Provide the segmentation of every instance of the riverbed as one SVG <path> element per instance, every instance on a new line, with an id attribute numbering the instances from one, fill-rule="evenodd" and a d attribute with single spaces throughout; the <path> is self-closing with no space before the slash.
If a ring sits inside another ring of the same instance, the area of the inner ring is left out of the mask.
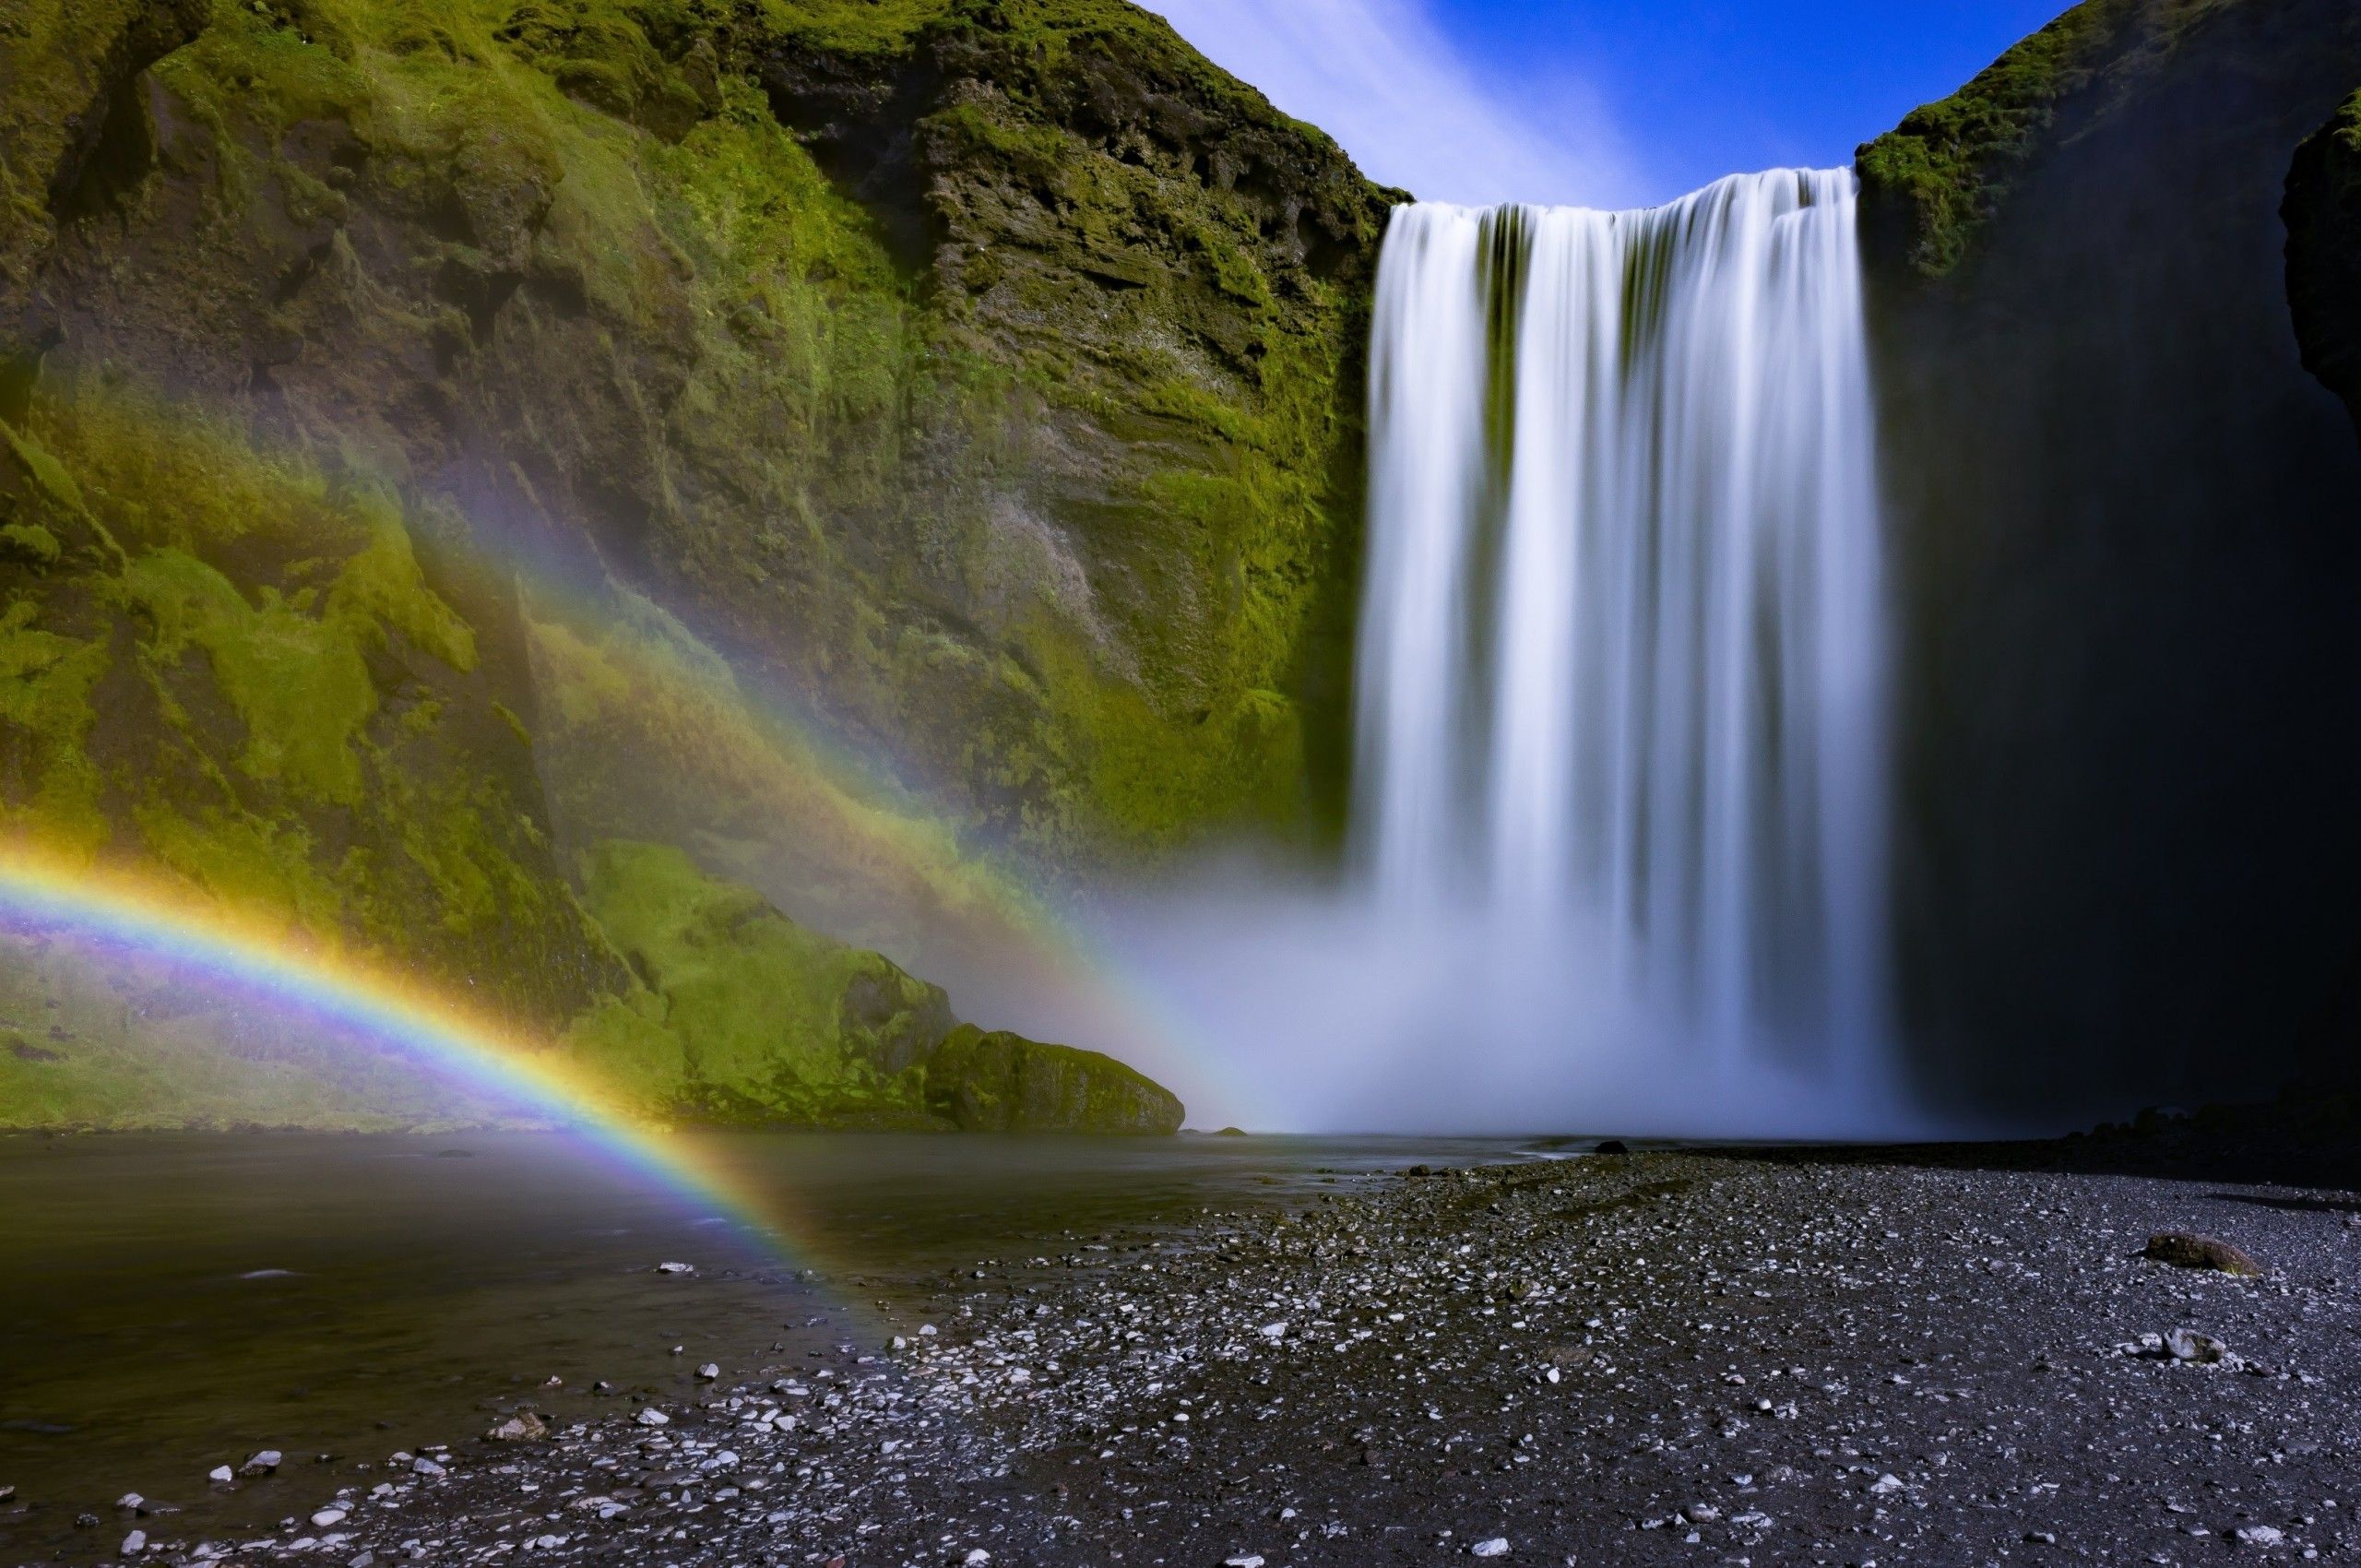
<path id="1" fill-rule="evenodd" d="M 277 1503 L 208 1483 L 208 1471 L 273 1449 L 290 1477 L 394 1447 L 473 1438 L 516 1399 L 583 1398 L 601 1380 L 619 1390 L 686 1394 L 706 1362 L 743 1365 L 786 1337 L 832 1343 L 872 1320 L 875 1301 L 953 1271 L 1120 1229 L 1132 1246 L 1174 1234 L 1207 1206 L 1299 1205 L 1359 1175 L 1412 1163 L 1526 1158 L 1531 1146 L 1510 1140 L 1363 1138 L 1023 1139 L 768 1134 L 698 1136 L 696 1155 L 753 1197 L 751 1216 L 677 1191 L 561 1133 L 441 1136 L 168 1134 L 0 1139 L 0 1223 L 9 1265 L 0 1272 L 0 1482 L 17 1494 L 0 1508 L 0 1553 L 88 1549 L 93 1514 L 113 1528 L 117 1497 L 135 1491 L 176 1528 L 225 1530 L 275 1525 Z"/>
<path id="2" fill-rule="evenodd" d="M 1248 1140 L 1120 1145 L 754 1139 L 740 1157 L 797 1181 L 801 1262 L 777 1241 L 544 1143 L 469 1139 L 466 1157 L 389 1139 L 332 1148 L 157 1144 L 8 1152 L 18 1194 L 35 1191 L 22 1161 L 152 1161 L 165 1214 L 53 1246 L 119 1303 L 91 1315 L 54 1301 L 46 1322 L 89 1331 L 29 1407 L 89 1411 L 73 1431 L 12 1434 L 12 1456 L 44 1455 L 13 1504 L 7 1558 L 172 1562 L 566 1564 L 1358 1565 L 1502 1557 L 1515 1562 L 1904 1565 L 2361 1561 L 2361 1206 L 2348 1148 L 2305 1175 L 2267 1138 L 2260 1162 L 2132 1138 L 2009 1147 L 1571 1152 L 1518 1144 Z M 203 1204 L 271 1186 L 275 1160 L 291 1218 L 259 1225 L 298 1266 L 246 1280 L 235 1227 L 198 1235 Z M 374 1236 L 381 1263 L 241 1328 L 237 1287 L 298 1289 Z M 2252 1254 L 2256 1276 L 2183 1268 L 2142 1254 L 2162 1230 L 2203 1231 Z M 209 1486 L 202 1467 L 268 1443 L 278 1464 Z M 59 1201 L 115 1179 L 36 1164 Z M 132 1238 L 176 1264 L 186 1306 L 174 1307 Z"/>

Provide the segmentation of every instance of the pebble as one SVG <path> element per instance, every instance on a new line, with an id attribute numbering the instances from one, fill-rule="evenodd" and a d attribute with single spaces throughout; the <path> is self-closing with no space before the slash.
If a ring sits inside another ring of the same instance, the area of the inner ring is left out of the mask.
<path id="1" fill-rule="evenodd" d="M 1224 1568 L 1264 1568 L 1264 1559 L 1259 1554 L 1245 1553 L 1231 1556 L 1224 1560 Z"/>
<path id="2" fill-rule="evenodd" d="M 230 1466 L 222 1465 L 217 1467 L 208 1472 L 208 1479 L 217 1483 L 227 1483 L 234 1479 L 234 1473 Z"/>
<path id="3" fill-rule="evenodd" d="M 2175 1328 L 2164 1336 L 2164 1347 L 2178 1361 L 2204 1364 L 2220 1363 L 2225 1357 L 2226 1348 L 2221 1340 L 2189 1328 Z"/>
<path id="4" fill-rule="evenodd" d="M 1471 1555 L 1481 1558 L 1489 1558 L 1506 1555 L 1511 1548 L 1506 1538 L 1490 1538 L 1475 1543 L 1469 1549 Z"/>
<path id="5" fill-rule="evenodd" d="M 639 1411 L 635 1419 L 638 1424 L 650 1427 L 661 1427 L 670 1424 L 670 1417 L 658 1410 L 652 1408 L 644 1408 Z"/>
<path id="6" fill-rule="evenodd" d="M 2243 1545 L 2260 1548 L 2280 1546 L 2285 1540 L 2284 1532 L 2278 1527 L 2266 1524 L 2240 1527 L 2235 1531 L 2236 1538 Z"/>
<path id="7" fill-rule="evenodd" d="M 513 1413 L 484 1434 L 489 1442 L 512 1443 L 533 1441 L 546 1436 L 548 1430 L 546 1422 L 536 1413 L 528 1410 L 520 1410 Z"/>
<path id="8" fill-rule="evenodd" d="M 142 1495 L 135 1491 L 125 1493 L 116 1500 L 115 1506 L 118 1510 L 136 1511 L 141 1508 L 145 1501 Z"/>
<path id="9" fill-rule="evenodd" d="M 281 1452 L 274 1450 L 262 1450 L 251 1455 L 241 1467 L 243 1474 L 254 1475 L 266 1474 L 276 1470 L 283 1461 Z"/>
<path id="10" fill-rule="evenodd" d="M 668 1275 L 684 1275 L 695 1272 L 694 1265 L 683 1262 L 665 1261 L 657 1265 L 656 1272 Z"/>
<path id="11" fill-rule="evenodd" d="M 334 1507 L 327 1507 L 315 1512 L 310 1517 L 310 1522 L 314 1527 L 326 1529 L 343 1522 L 349 1516 L 344 1509 Z"/>
<path id="12" fill-rule="evenodd" d="M 696 1376 L 701 1380 L 709 1382 L 718 1380 L 722 1372 L 718 1363 L 706 1362 L 696 1368 Z"/>
<path id="13" fill-rule="evenodd" d="M 119 1549 L 119 1555 L 125 1557 L 136 1556 L 146 1550 L 148 1539 L 145 1531 L 134 1529 L 125 1536 Z"/>
<path id="14" fill-rule="evenodd" d="M 413 1474 L 429 1478 L 444 1476 L 447 1473 L 445 1467 L 432 1458 L 421 1455 L 411 1460 L 409 1467 Z"/>

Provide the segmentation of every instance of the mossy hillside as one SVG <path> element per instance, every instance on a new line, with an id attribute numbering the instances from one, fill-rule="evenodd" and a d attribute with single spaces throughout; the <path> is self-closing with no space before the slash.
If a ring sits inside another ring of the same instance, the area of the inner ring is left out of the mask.
<path id="1" fill-rule="evenodd" d="M 290 939 L 402 959 L 474 995 L 484 1011 L 548 1028 L 620 979 L 556 870 L 527 751 L 480 666 L 475 631 L 426 581 L 403 505 L 374 482 L 334 479 L 314 463 L 255 449 L 236 432 L 126 395 L 51 378 L 8 438 L 0 502 L 7 525 L 46 536 L 55 548 L 0 557 L 9 600 L 0 636 L 0 824 L 54 853 L 166 869 L 201 895 L 279 925 Z"/>
<path id="2" fill-rule="evenodd" d="M 608 837 L 644 837 L 686 847 L 715 872 L 760 890 L 792 919 L 859 946 L 881 949 L 925 974 L 1036 974 L 1038 984 L 1055 983 L 1043 968 L 1055 948 L 1056 926 L 1048 910 L 1008 874 L 962 847 L 957 824 L 931 815 L 921 800 L 890 790 L 782 708 L 756 699 L 725 663 L 676 620 L 640 597 L 622 591 L 583 601 L 528 592 L 525 602 L 537 707 L 536 753 L 560 846 L 585 849 Z"/>
<path id="3" fill-rule="evenodd" d="M 1968 256 L 1979 229 L 2007 198 L 2029 160 L 2061 130 L 2061 123 L 2106 113 L 2137 97 L 2221 11 L 2254 0 L 2084 0 L 2008 51 L 1957 92 L 1910 113 L 1895 129 L 1859 148 L 1857 163 L 1864 186 L 1873 244 L 1899 255 L 1919 275 L 1931 279 L 1948 275 Z"/>
<path id="4" fill-rule="evenodd" d="M 1235 823 L 1297 828 L 1335 790 L 1357 483 L 1358 303 L 1385 204 L 1330 145 L 1206 65 L 1156 19 L 1124 6 L 412 5 L 388 0 L 308 0 L 297 6 L 219 6 L 204 36 L 152 71 L 153 172 L 114 205 L 125 237 L 68 232 L 56 248 L 59 350 L 138 362 L 172 341 L 175 372 L 298 444 L 350 449 L 552 538 L 587 544 L 607 566 L 709 612 L 732 653 L 799 692 L 859 747 L 887 753 L 945 814 L 1054 866 L 1137 857 Z M 908 165 L 863 163 L 870 145 L 916 148 Z M 127 248 L 143 257 L 136 279 L 106 263 Z"/>

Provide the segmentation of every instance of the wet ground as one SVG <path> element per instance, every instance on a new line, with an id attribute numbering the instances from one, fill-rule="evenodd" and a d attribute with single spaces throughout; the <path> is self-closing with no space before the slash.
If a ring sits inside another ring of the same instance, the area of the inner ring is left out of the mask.
<path id="1" fill-rule="evenodd" d="M 89 1550 L 94 1536 L 74 1520 L 93 1511 L 113 1526 L 114 1499 L 136 1491 L 182 1527 L 223 1529 L 276 1524 L 277 1489 L 215 1490 L 206 1474 L 267 1448 L 282 1453 L 289 1479 L 392 1447 L 469 1437 L 516 1398 L 586 1397 L 597 1380 L 644 1392 L 687 1393 L 705 1361 L 746 1365 L 785 1335 L 841 1337 L 874 1324 L 875 1273 L 904 1283 L 1074 1231 L 1173 1232 L 1209 1205 L 1303 1203 L 1346 1170 L 1391 1169 L 1418 1158 L 1512 1158 L 1522 1146 L 1496 1141 L 1304 1139 L 1038 1140 L 783 1135 L 700 1138 L 699 1152 L 755 1197 L 758 1222 L 665 1188 L 564 1136 L 508 1134 L 433 1138 L 322 1134 L 170 1134 L 0 1139 L 0 1559 Z M 694 1263 L 694 1282 L 654 1272 L 665 1261 Z"/>
<path id="2" fill-rule="evenodd" d="M 123 1466 L 118 1447 L 86 1439 L 91 1473 L 45 1472 L 80 1498 L 136 1488 L 188 1513 L 90 1508 L 95 1523 L 74 1529 L 66 1496 L 20 1493 L 13 1556 L 310 1562 L 869 1563 L 1376 1563 L 1486 1557 L 1555 1563 L 2361 1562 L 2361 1206 L 2348 1188 L 2223 1180 L 2198 1170 L 1974 1151 L 1654 1153 L 1540 1162 L 1510 1146 L 1259 1149 L 1146 1145 L 1106 1166 L 1076 1146 L 1003 1177 L 955 1151 L 919 1186 L 962 1176 L 942 1210 L 869 1197 L 905 1177 L 850 1178 L 809 1230 L 841 1257 L 816 1280 L 733 1262 L 719 1226 L 692 1275 L 648 1272 L 682 1231 L 547 1243 L 534 1296 L 595 1290 L 614 1304 L 604 1356 L 576 1354 L 562 1388 L 469 1348 L 476 1402 L 427 1438 L 422 1409 L 324 1465 L 284 1448 L 278 1469 L 212 1488 L 175 1452 Z M 2225 1236 L 2260 1261 L 2254 1279 L 2176 1268 L 2139 1255 L 2149 1233 L 2173 1228 Z M 417 1344 L 443 1356 L 484 1321 L 472 1306 L 412 1309 Z M 578 1342 L 563 1318 L 484 1345 L 555 1356 Z M 560 1252 L 607 1269 L 565 1279 Z M 513 1443 L 483 1435 L 521 1407 Z"/>

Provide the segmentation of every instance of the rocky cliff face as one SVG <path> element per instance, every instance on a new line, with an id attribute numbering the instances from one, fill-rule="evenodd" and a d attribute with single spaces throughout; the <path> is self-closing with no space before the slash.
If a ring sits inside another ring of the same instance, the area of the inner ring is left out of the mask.
<path id="1" fill-rule="evenodd" d="M 1334 812 L 1358 492 L 1360 309 L 1386 202 L 1329 142 L 1205 65 L 1156 19 L 1113 0 L 751 6 L 722 0 L 40 1 L 1 23 L 0 419 L 6 421 L 6 687 L 0 706 L 0 803 L 13 830 L 98 858 L 162 865 L 224 900 L 271 902 L 300 930 L 416 959 L 551 1028 L 626 996 L 636 982 L 572 880 L 576 859 L 611 837 L 690 841 L 793 911 L 872 909 L 814 870 L 860 876 L 872 855 L 757 845 L 742 813 L 748 753 L 731 737 L 601 709 L 644 605 L 663 643 L 717 647 L 821 749 L 881 758 L 914 817 L 1050 872 L 1138 861 L 1227 826 L 1311 827 Z"/>
<path id="2" fill-rule="evenodd" d="M 1925 1078 L 1957 1097 L 2049 1107 L 2081 1099 L 2268 1092 L 2289 1074 L 2350 1070 L 2350 1028 L 2336 1021 L 2361 933 L 2361 825 L 2349 805 L 2361 765 L 2361 462 L 2342 409 L 2305 370 L 2291 316 L 2281 196 L 2298 148 L 2361 78 L 2361 14 L 2342 0 L 2088 0 L 1947 101 L 1920 111 L 1861 153 L 1904 626 L 1903 894 L 1908 1009 Z"/>
<path id="3" fill-rule="evenodd" d="M 2287 289 L 2306 367 L 2344 399 L 2361 431 L 2361 92 L 2357 92 L 2299 148 L 2287 179 L 2282 215 L 2287 229 Z"/>

